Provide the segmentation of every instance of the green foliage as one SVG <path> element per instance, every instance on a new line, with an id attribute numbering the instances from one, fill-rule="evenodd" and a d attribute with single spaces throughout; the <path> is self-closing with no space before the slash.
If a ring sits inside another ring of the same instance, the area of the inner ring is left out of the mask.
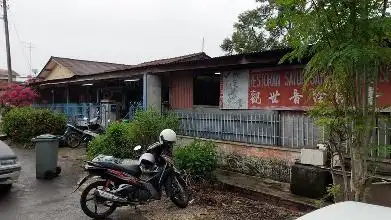
<path id="1" fill-rule="evenodd" d="M 248 175 L 261 177 L 270 179 L 282 182 L 290 183 L 290 165 L 285 161 L 275 159 L 271 159 L 240 155 L 236 153 L 231 153 L 229 154 L 221 154 L 219 157 L 219 167 L 231 171 L 243 173 Z"/>
<path id="2" fill-rule="evenodd" d="M 137 111 L 135 115 L 134 120 L 131 122 L 134 127 L 134 134 L 137 138 L 138 144 L 142 145 L 146 145 L 158 141 L 159 135 L 162 130 L 169 128 L 175 131 L 179 128 L 179 124 L 180 122 L 178 118 L 174 114 L 170 113 L 163 115 L 159 112 L 151 108 L 150 108 L 145 111 Z"/>
<path id="3" fill-rule="evenodd" d="M 325 206 L 325 201 L 330 201 L 331 199 L 335 203 L 342 201 L 342 197 L 343 190 L 339 184 L 335 184 L 328 186 L 326 189 L 327 193 L 324 197 L 319 200 L 315 201 L 316 206 L 319 208 Z"/>
<path id="4" fill-rule="evenodd" d="M 228 37 L 224 39 L 220 47 L 228 54 L 241 53 L 255 52 L 282 47 L 285 45 L 282 38 L 290 26 L 290 23 L 280 17 L 272 22 L 268 22 L 267 19 L 275 14 L 282 14 L 284 11 L 277 8 L 274 2 L 266 0 L 256 0 L 260 4 L 257 8 L 243 12 L 238 17 L 238 21 L 234 25 L 234 31 L 231 37 Z"/>
<path id="5" fill-rule="evenodd" d="M 172 114 L 171 113 L 164 115 L 157 111 L 152 109 L 149 109 L 145 111 L 137 111 L 133 120 L 127 123 L 123 122 L 114 122 L 110 124 L 105 134 L 99 136 L 89 143 L 87 154 L 90 159 L 99 154 L 111 155 L 118 158 L 135 158 L 139 156 L 139 153 L 143 151 L 149 144 L 158 141 L 159 135 L 161 131 L 167 128 L 173 129 L 174 131 L 178 129 L 179 125 L 179 119 Z M 143 149 L 136 152 L 132 149 L 137 145 L 141 145 Z"/>
<path id="6" fill-rule="evenodd" d="M 66 123 L 66 119 L 65 115 L 56 113 L 49 110 L 43 109 L 37 109 L 29 107 L 22 108 L 15 108 L 10 110 L 3 115 L 2 122 L 2 131 L 6 133 L 11 139 L 13 141 L 21 143 L 29 143 L 33 137 L 43 134 L 47 134 L 62 135 L 64 132 Z"/>
<path id="7" fill-rule="evenodd" d="M 217 166 L 217 155 L 216 146 L 213 142 L 196 140 L 185 146 L 175 148 L 174 153 L 174 160 L 177 167 L 193 177 L 193 178 L 198 179 L 202 178 L 206 179 L 210 178 L 213 172 Z"/>
<path id="8" fill-rule="evenodd" d="M 130 123 L 116 122 L 111 123 L 106 132 L 106 133 L 95 138 L 89 143 L 87 154 L 90 159 L 99 154 L 110 155 L 119 158 L 134 158 L 137 156 L 135 151 L 133 149 L 136 144 L 137 139 L 133 131 L 133 125 Z"/>
<path id="9" fill-rule="evenodd" d="M 354 193 L 354 198 L 357 202 L 363 199 L 368 175 L 368 154 L 378 111 L 376 107 L 376 88 L 381 74 L 389 74 L 388 67 L 391 63 L 391 18 L 389 13 L 390 5 L 388 1 L 368 0 L 359 1 L 343 0 L 307 1 L 299 0 L 276 0 L 276 7 L 283 9 L 284 13 L 268 19 L 270 24 L 283 20 L 290 20 L 292 25 L 284 38 L 293 51 L 281 61 L 297 59 L 309 61 L 305 69 L 305 76 L 306 86 L 311 86 L 313 93 L 324 93 L 325 99 L 312 110 L 312 115 L 319 119 L 319 123 L 325 126 L 328 133 L 328 144 L 333 151 L 344 153 L 347 147 L 350 151 L 352 174 L 351 188 Z M 320 75 L 324 82 L 320 85 L 310 85 L 311 80 Z M 344 199 L 349 199 L 347 194 Z"/>

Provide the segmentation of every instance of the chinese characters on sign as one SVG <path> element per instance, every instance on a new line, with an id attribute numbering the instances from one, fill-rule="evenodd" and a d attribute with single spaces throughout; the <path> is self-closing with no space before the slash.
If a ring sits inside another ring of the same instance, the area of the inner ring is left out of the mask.
<path id="1" fill-rule="evenodd" d="M 278 91 L 277 89 L 275 92 L 270 93 L 269 99 L 270 99 L 272 104 L 278 103 L 279 102 L 278 100 L 278 96 L 280 96 L 279 92 Z"/>
<path id="2" fill-rule="evenodd" d="M 296 104 L 300 104 L 300 100 L 303 96 L 304 95 L 300 95 L 298 91 L 298 89 L 293 89 L 293 96 L 290 97 L 289 100 L 293 100 L 293 103 Z"/>
<path id="3" fill-rule="evenodd" d="M 260 95 L 260 94 L 259 90 L 258 92 L 254 90 L 250 92 L 250 97 L 251 95 L 250 100 L 251 104 L 260 104 L 262 103 Z"/>
<path id="4" fill-rule="evenodd" d="M 312 104 L 308 100 L 308 96 L 306 96 L 302 90 L 302 86 L 304 85 L 304 76 L 302 71 L 298 69 L 293 70 L 271 71 L 267 72 L 263 71 L 250 71 L 249 76 L 249 100 L 248 104 L 250 109 L 268 108 L 283 109 L 302 109 Z M 311 81 L 311 85 L 320 84 L 322 81 L 320 77 L 316 77 Z"/>
<path id="5" fill-rule="evenodd" d="M 321 76 L 315 77 L 309 84 L 309 90 L 303 91 L 304 81 L 304 75 L 302 69 L 286 69 L 284 70 L 269 71 L 261 70 L 242 70 L 223 73 L 221 88 L 221 109 L 251 109 L 294 110 L 306 110 L 315 103 L 319 103 L 326 99 L 326 93 L 319 92 L 310 96 L 308 91 L 312 91 L 311 88 L 324 82 Z M 391 94 L 391 69 L 387 69 L 380 74 L 377 88 L 372 90 L 369 97 L 376 95 L 377 105 L 381 107 L 387 106 L 391 106 L 391 100 L 387 94 Z M 335 94 L 336 103 L 342 103 L 343 99 L 339 94 Z"/>

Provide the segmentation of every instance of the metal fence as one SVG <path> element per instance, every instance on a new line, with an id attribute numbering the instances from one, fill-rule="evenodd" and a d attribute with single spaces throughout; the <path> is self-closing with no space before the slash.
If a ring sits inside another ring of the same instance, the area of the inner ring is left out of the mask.
<path id="1" fill-rule="evenodd" d="M 94 104 L 90 103 L 85 103 L 77 104 L 72 103 L 68 104 L 33 104 L 33 107 L 38 108 L 42 108 L 51 110 L 60 113 L 62 113 L 66 115 L 68 120 L 68 123 L 72 124 L 76 124 L 78 120 L 86 119 L 90 120 L 94 118 L 98 118 L 101 119 L 102 117 L 108 110 L 99 105 Z"/>
<path id="2" fill-rule="evenodd" d="M 317 127 L 313 119 L 301 113 L 292 113 L 287 111 L 262 113 L 261 111 L 217 111 L 212 112 L 182 111 L 175 111 L 176 115 L 181 119 L 179 134 L 187 136 L 220 140 L 232 141 L 252 144 L 278 146 L 292 148 L 314 147 L 318 143 L 325 141 L 325 131 L 321 128 Z M 380 147 L 374 150 L 370 155 L 378 155 L 384 158 L 390 158 L 390 152 L 385 150 L 384 145 L 391 144 L 391 126 L 385 122 L 378 121 L 378 125 L 374 131 L 374 144 Z"/>

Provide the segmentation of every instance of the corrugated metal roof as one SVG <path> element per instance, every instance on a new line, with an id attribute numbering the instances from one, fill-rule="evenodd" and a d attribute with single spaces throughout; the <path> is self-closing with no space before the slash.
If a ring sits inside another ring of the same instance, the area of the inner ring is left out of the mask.
<path id="1" fill-rule="evenodd" d="M 4 69 L 0 69 L 0 76 L 8 76 L 8 70 Z M 13 71 L 12 72 L 14 76 L 19 76 L 19 74 L 17 72 Z"/>
<path id="2" fill-rule="evenodd" d="M 206 59 L 211 58 L 203 52 L 199 52 L 201 53 L 195 53 L 182 56 L 175 57 L 171 58 L 162 59 L 146 62 L 144 62 L 130 67 L 136 67 L 151 66 L 160 65 L 178 62 L 184 62 L 194 60 Z"/>
<path id="3" fill-rule="evenodd" d="M 76 76 L 86 76 L 96 74 L 116 71 L 121 70 L 125 70 L 135 68 L 146 68 L 152 66 L 167 64 L 190 61 L 194 60 L 209 59 L 210 57 L 203 52 L 191 54 L 170 58 L 156 60 L 142 63 L 135 65 L 116 64 L 116 63 L 101 62 L 85 60 L 57 57 L 52 56 L 45 66 L 39 74 L 38 77 L 42 78 L 52 70 L 53 66 L 53 61 L 69 69 Z"/>
<path id="4" fill-rule="evenodd" d="M 96 74 L 101 72 L 112 71 L 118 69 L 127 67 L 131 67 L 130 65 L 118 64 L 114 63 L 102 62 L 83 60 L 74 59 L 68 58 L 56 57 L 52 57 L 53 60 L 72 71 L 74 75 L 82 76 L 83 75 L 89 75 Z"/>
<path id="5" fill-rule="evenodd" d="M 188 62 L 197 60 L 201 60 L 210 59 L 211 57 L 206 54 L 207 53 L 202 52 L 198 53 L 195 53 L 176 57 L 161 59 L 141 63 L 136 65 L 128 66 L 114 70 L 109 70 L 104 72 L 111 72 L 125 70 L 129 70 L 141 68 L 145 68 L 157 66 L 162 65 L 180 63 L 184 62 Z"/>

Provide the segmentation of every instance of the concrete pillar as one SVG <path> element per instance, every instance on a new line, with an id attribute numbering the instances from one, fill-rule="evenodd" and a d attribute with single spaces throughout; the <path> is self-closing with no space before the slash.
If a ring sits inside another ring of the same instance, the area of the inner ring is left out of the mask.
<path id="1" fill-rule="evenodd" d="M 144 108 L 148 108 L 151 107 L 156 110 L 161 111 L 161 95 L 162 85 L 160 76 L 147 74 L 144 77 L 144 87 L 143 91 L 144 103 Z"/>
<path id="2" fill-rule="evenodd" d="M 102 120 L 101 125 L 107 128 L 109 120 L 110 121 L 114 121 L 118 118 L 116 118 L 116 113 L 117 112 L 113 111 L 112 106 L 115 106 L 114 102 L 110 100 L 106 100 L 102 99 L 100 103 L 101 103 L 101 107 L 100 112 Z"/>

